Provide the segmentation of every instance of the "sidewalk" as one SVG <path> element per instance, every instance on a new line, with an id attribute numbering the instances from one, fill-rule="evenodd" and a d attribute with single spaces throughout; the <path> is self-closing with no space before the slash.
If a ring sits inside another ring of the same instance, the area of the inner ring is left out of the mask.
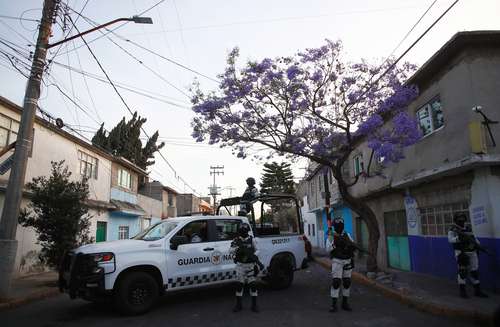
<path id="1" fill-rule="evenodd" d="M 59 290 L 57 286 L 57 272 L 47 272 L 39 274 L 23 277 L 14 280 L 11 287 L 12 291 L 11 297 L 8 299 L 0 299 L 0 311 L 19 306 L 31 302 L 59 294 Z"/>
<path id="2" fill-rule="evenodd" d="M 468 287 L 470 299 L 463 299 L 458 296 L 458 286 L 454 281 L 423 274 L 393 270 L 377 273 L 377 276 L 372 279 L 366 276 L 366 269 L 363 260 L 356 260 L 355 270 L 352 277 L 355 282 L 375 288 L 386 296 L 391 297 L 399 301 L 417 309 L 434 314 L 455 317 L 459 317 L 487 325 L 491 323 L 494 312 L 500 307 L 500 295 L 487 292 L 490 297 L 486 299 L 478 298 L 473 296 L 472 287 Z M 312 252 L 316 262 L 326 269 L 331 269 L 331 262 L 325 251 L 315 250 Z"/>

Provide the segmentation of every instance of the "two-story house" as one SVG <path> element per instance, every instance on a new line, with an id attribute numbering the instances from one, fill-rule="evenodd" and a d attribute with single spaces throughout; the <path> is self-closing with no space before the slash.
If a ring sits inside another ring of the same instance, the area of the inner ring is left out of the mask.
<path id="1" fill-rule="evenodd" d="M 469 216 L 472 229 L 483 245 L 491 250 L 494 256 L 490 257 L 480 254 L 480 272 L 482 283 L 496 290 L 500 290 L 500 273 L 498 263 L 500 258 L 500 149 L 496 144 L 500 135 L 500 124 L 489 124 L 490 134 L 483 116 L 472 108 L 480 105 L 484 114 L 492 121 L 500 121 L 500 31 L 459 32 L 437 52 L 409 79 L 408 83 L 419 86 L 419 96 L 409 105 L 408 112 L 416 118 L 423 135 L 422 140 L 404 150 L 405 158 L 398 163 L 384 167 L 380 162 L 375 163 L 375 169 L 381 170 L 385 178 L 375 177 L 360 181 L 349 190 L 353 195 L 364 199 L 376 213 L 381 231 L 378 259 L 380 266 L 431 274 L 452 279 L 456 277 L 456 265 L 452 250 L 447 239 L 447 233 L 453 222 L 453 214 L 465 213 Z M 365 139 L 357 147 L 346 164 L 352 177 L 367 164 L 371 152 Z"/>
<path id="2" fill-rule="evenodd" d="M 161 202 L 153 199 L 139 199 L 137 192 L 139 177 L 145 178 L 147 173 L 127 160 L 114 156 L 71 134 L 47 120 L 37 116 L 35 120 L 33 145 L 29 155 L 25 183 L 31 181 L 34 177 L 50 175 L 51 167 L 51 161 L 59 161 L 64 160 L 72 174 L 71 178 L 79 180 L 86 176 L 89 186 L 89 197 L 87 202 L 91 218 L 90 235 L 98 242 L 102 241 L 128 238 L 136 234 L 156 217 L 160 219 L 161 211 L 155 210 L 161 207 Z M 33 230 L 19 225 L 17 231 L 16 237 L 19 242 L 16 259 L 16 275 L 28 273 L 36 268 L 44 268 L 39 265 L 38 254 L 40 247 L 36 242 L 37 236 Z M 22 108 L 14 103 L 0 96 L 0 151 L 16 140 Z M 8 171 L 0 177 L 0 211 L 3 210 L 4 195 L 7 186 L 9 175 Z M 22 202 L 23 208 L 29 204 L 29 197 L 26 193 Z M 12 150 L 0 157 L 2 162 L 12 154 Z M 145 209 L 141 208 L 142 203 Z"/>
<path id="3" fill-rule="evenodd" d="M 164 186 L 161 182 L 157 181 L 154 181 L 143 184 L 139 191 L 140 194 L 153 198 L 161 202 L 162 205 L 160 219 L 165 219 L 175 217 L 177 216 L 177 196 L 178 192 L 168 186 Z"/>
<path id="4" fill-rule="evenodd" d="M 297 194 L 302 203 L 302 208 L 306 207 L 304 218 L 305 222 L 304 230 L 310 239 L 313 246 L 321 248 L 325 248 L 328 235 L 328 227 L 331 226 L 331 220 L 337 217 L 342 217 L 345 222 L 345 227 L 346 231 L 353 235 L 353 223 L 351 211 L 348 207 L 344 205 L 335 180 L 330 169 L 315 163 L 311 162 L 308 167 L 308 171 L 305 178 L 299 184 Z M 325 207 L 329 206 L 330 222 L 327 220 Z M 314 216 L 307 214 L 311 212 Z"/>

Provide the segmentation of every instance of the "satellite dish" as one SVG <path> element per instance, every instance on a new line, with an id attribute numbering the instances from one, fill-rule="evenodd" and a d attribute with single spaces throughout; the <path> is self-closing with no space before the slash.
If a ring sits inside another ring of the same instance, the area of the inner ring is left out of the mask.
<path id="1" fill-rule="evenodd" d="M 64 127 L 64 123 L 62 119 L 61 118 L 57 118 L 55 122 L 56 122 L 56 125 L 57 127 L 62 129 Z"/>

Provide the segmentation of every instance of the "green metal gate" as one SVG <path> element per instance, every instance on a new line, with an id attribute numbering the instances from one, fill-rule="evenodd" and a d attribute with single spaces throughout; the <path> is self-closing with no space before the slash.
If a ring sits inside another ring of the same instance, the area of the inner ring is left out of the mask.
<path id="1" fill-rule="evenodd" d="M 388 265 L 393 268 L 407 271 L 411 271 L 411 264 L 410 257 L 408 236 L 406 214 L 405 210 L 398 211 L 384 212 L 384 219 L 386 239 L 387 247 Z"/>
<path id="2" fill-rule="evenodd" d="M 107 229 L 107 223 L 105 222 L 97 222 L 96 237 L 96 242 L 101 242 L 106 241 Z"/>

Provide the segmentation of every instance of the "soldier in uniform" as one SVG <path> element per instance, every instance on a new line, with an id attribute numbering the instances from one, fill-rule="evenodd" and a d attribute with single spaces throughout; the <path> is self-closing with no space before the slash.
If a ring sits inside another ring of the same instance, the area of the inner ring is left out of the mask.
<path id="1" fill-rule="evenodd" d="M 256 278 L 260 269 L 263 270 L 263 266 L 257 258 L 255 241 L 250 234 L 249 236 L 250 228 L 247 224 L 243 224 L 239 227 L 238 236 L 231 242 L 231 252 L 234 256 L 234 262 L 236 263 L 237 277 L 238 281 L 236 291 L 236 304 L 232 312 L 237 312 L 242 310 L 242 298 L 245 285 L 249 287 L 250 294 L 252 299 L 251 311 L 258 312 L 257 301 L 257 289 Z"/>
<path id="2" fill-rule="evenodd" d="M 332 261 L 332 283 L 330 293 L 332 302 L 330 312 L 337 312 L 337 303 L 341 288 L 342 290 L 342 309 L 348 311 L 353 311 L 349 304 L 349 301 L 354 252 L 356 248 L 351 237 L 344 229 L 344 220 L 341 218 L 335 218 L 333 221 L 333 237 L 331 238 L 329 248 Z"/>
<path id="3" fill-rule="evenodd" d="M 466 279 L 469 277 L 473 285 L 475 297 L 486 297 L 488 296 L 481 291 L 478 271 L 479 265 L 477 252 L 481 250 L 485 251 L 480 245 L 478 240 L 472 232 L 470 226 L 466 226 L 467 216 L 462 213 L 454 215 L 454 224 L 450 229 L 448 233 L 448 241 L 452 244 L 458 268 L 458 275 L 459 293 L 462 298 L 468 298 L 466 290 Z"/>
<path id="4" fill-rule="evenodd" d="M 256 182 L 254 178 L 250 177 L 246 179 L 247 187 L 244 192 L 244 193 L 241 198 L 240 210 L 238 214 L 241 216 L 246 216 L 246 215 L 250 210 L 251 201 L 255 199 L 259 194 L 258 190 L 255 186 Z"/>

